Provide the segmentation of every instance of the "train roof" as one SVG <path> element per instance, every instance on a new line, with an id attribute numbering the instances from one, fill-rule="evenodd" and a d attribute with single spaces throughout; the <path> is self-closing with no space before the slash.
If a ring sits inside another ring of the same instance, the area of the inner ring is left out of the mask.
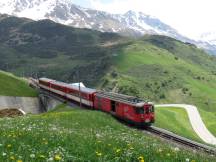
<path id="1" fill-rule="evenodd" d="M 69 88 L 79 91 L 79 86 L 78 85 L 74 85 L 58 81 L 46 78 L 40 78 L 40 80 L 48 82 L 52 82 L 50 83 L 55 84 Z M 97 91 L 94 89 L 84 87 L 80 86 L 80 90 L 83 92 L 89 93 L 93 93 Z"/>
<path id="2" fill-rule="evenodd" d="M 125 95 L 111 92 L 106 92 L 100 91 L 95 95 L 102 97 L 108 98 L 114 101 L 121 102 L 132 105 L 133 106 L 140 107 L 145 106 L 143 105 L 150 102 L 147 102 L 136 97 L 132 96 Z"/>
<path id="3" fill-rule="evenodd" d="M 83 87 L 80 86 L 80 90 L 83 92 L 89 93 L 93 93 L 97 91 L 94 89 Z M 68 85 L 65 87 L 74 89 L 78 91 L 79 91 L 79 86 L 73 85 Z"/>

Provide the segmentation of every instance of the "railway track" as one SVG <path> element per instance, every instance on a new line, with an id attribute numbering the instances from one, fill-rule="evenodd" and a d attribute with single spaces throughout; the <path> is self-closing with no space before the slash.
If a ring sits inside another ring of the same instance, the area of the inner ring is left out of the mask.
<path id="1" fill-rule="evenodd" d="M 193 149 L 202 151 L 212 155 L 215 155 L 216 157 L 216 148 L 206 145 L 196 142 L 180 136 L 166 130 L 152 126 L 148 128 L 144 131 L 147 131 L 158 136 L 171 141 L 175 142 L 184 146 L 189 147 Z"/>

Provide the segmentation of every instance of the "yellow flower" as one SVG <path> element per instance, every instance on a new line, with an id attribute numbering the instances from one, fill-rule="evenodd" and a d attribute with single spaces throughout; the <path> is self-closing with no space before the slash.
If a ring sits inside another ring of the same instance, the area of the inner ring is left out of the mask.
<path id="1" fill-rule="evenodd" d="M 24 162 L 21 160 L 17 160 L 17 162 Z"/>
<path id="2" fill-rule="evenodd" d="M 60 155 L 55 155 L 54 159 L 57 161 L 60 161 L 62 159 Z"/>
<path id="3" fill-rule="evenodd" d="M 121 150 L 122 149 L 118 149 L 117 148 L 116 153 L 119 153 Z"/>
<path id="4" fill-rule="evenodd" d="M 43 155 L 39 155 L 40 158 L 45 158 L 45 156 Z"/>
<path id="5" fill-rule="evenodd" d="M 145 158 L 143 156 L 139 156 L 138 159 L 139 160 L 141 160 Z"/>
<path id="6" fill-rule="evenodd" d="M 10 156 L 11 161 L 12 160 L 15 160 L 15 157 L 14 156 Z"/>
<path id="7" fill-rule="evenodd" d="M 101 152 L 97 152 L 96 150 L 96 155 L 98 156 L 102 156 L 102 153 Z"/>
<path id="8" fill-rule="evenodd" d="M 144 162 L 144 157 L 143 156 L 139 156 L 138 158 L 139 162 Z"/>
<path id="9" fill-rule="evenodd" d="M 11 148 L 12 146 L 13 145 L 9 144 L 8 143 L 7 148 Z"/>

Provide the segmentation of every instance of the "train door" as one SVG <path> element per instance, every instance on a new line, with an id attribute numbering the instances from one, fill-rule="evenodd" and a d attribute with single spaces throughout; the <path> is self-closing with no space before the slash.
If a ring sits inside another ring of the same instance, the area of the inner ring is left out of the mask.
<path id="1" fill-rule="evenodd" d="M 116 112 L 116 102 L 115 101 L 111 101 L 111 110 L 112 112 Z"/>

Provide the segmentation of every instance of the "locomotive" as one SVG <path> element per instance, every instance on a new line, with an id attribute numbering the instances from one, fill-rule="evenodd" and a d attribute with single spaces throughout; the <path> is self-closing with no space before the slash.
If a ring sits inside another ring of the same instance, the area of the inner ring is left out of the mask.
<path id="1" fill-rule="evenodd" d="M 60 96 L 61 97 L 74 102 L 79 103 L 88 107 L 95 110 L 100 110 L 109 113 L 118 118 L 126 121 L 132 124 L 139 126 L 149 126 L 155 121 L 154 107 L 153 103 L 144 101 L 135 97 L 116 93 L 110 92 L 99 91 L 94 89 L 73 85 L 58 81 L 46 78 L 40 78 L 38 84 L 40 88 L 49 92 Z"/>

